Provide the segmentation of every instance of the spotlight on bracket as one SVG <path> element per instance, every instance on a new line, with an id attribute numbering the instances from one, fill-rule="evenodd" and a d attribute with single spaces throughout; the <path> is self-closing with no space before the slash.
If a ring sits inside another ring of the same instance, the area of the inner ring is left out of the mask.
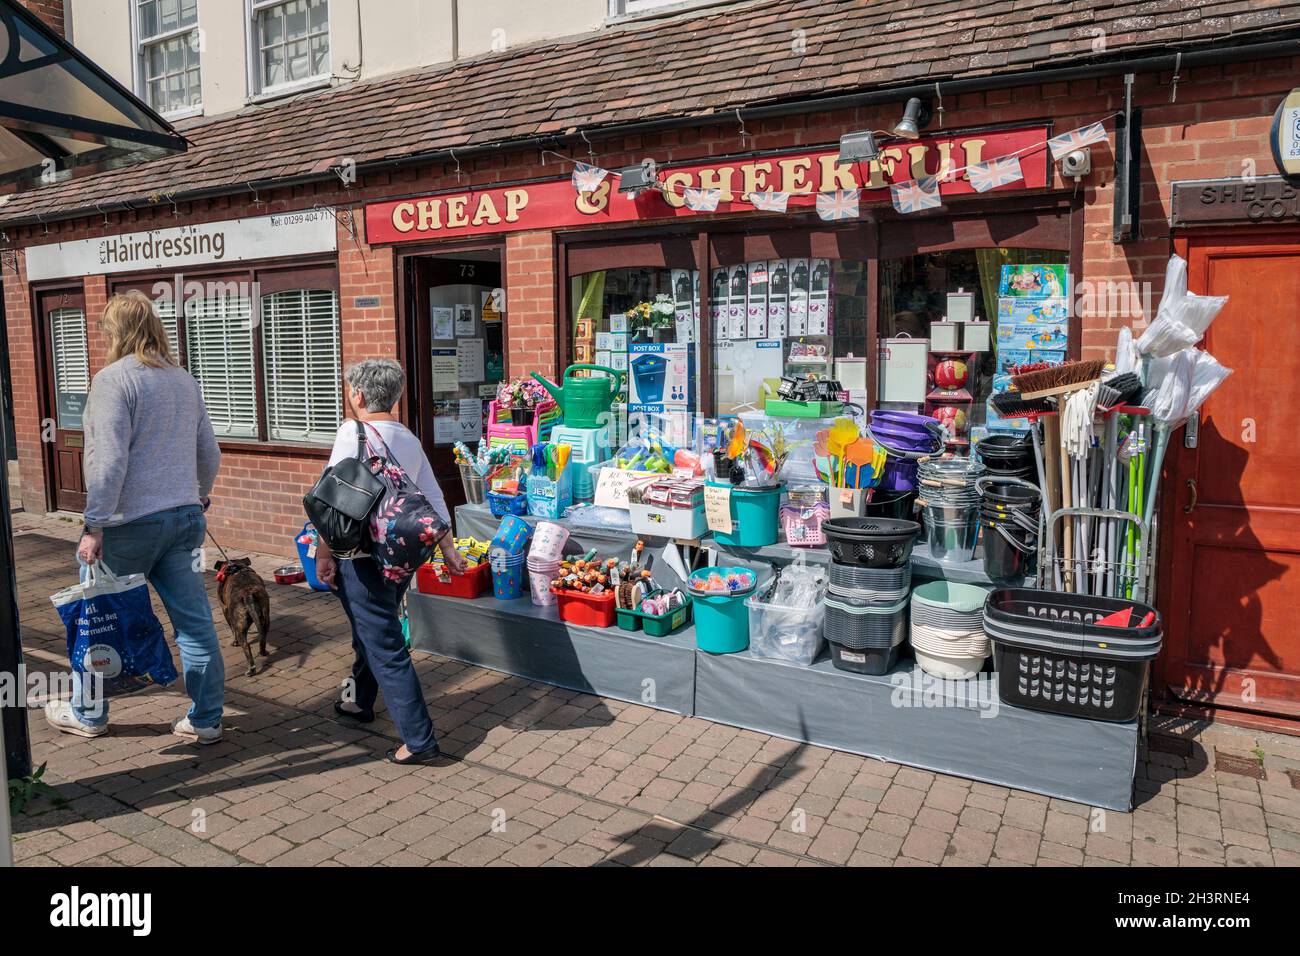
<path id="1" fill-rule="evenodd" d="M 647 190 L 658 188 L 656 163 L 651 159 L 646 159 L 637 165 L 626 167 L 618 171 L 620 181 L 619 186 L 619 192 L 634 194 Z"/>
<path id="2" fill-rule="evenodd" d="M 910 98 L 906 103 L 904 115 L 891 131 L 894 135 L 904 139 L 914 140 L 919 138 L 920 130 L 927 126 L 931 118 L 930 109 L 918 98 Z"/>
<path id="3" fill-rule="evenodd" d="M 876 142 L 874 132 L 870 131 L 845 133 L 840 140 L 839 162 L 844 163 L 875 160 L 879 155 L 879 149 Z"/>

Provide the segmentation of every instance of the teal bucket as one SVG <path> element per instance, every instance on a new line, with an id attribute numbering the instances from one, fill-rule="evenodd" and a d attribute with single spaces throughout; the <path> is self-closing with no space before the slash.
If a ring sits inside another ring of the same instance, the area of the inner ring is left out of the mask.
<path id="1" fill-rule="evenodd" d="M 699 650 L 714 654 L 729 654 L 746 650 L 750 646 L 749 614 L 744 600 L 756 590 L 752 586 L 739 591 L 727 593 L 705 593 L 692 589 L 688 579 L 688 588 L 691 592 L 694 610 L 696 643 Z M 735 570 L 749 570 L 728 568 L 702 568 L 692 573 L 691 578 L 706 576 L 715 571 L 726 573 Z"/>
<path id="2" fill-rule="evenodd" d="M 730 510 L 733 531 L 729 533 L 714 532 L 713 537 L 720 545 L 733 547 L 756 548 L 774 544 L 779 540 L 779 513 L 782 490 L 780 486 L 763 489 L 749 489 L 733 488 L 730 498 Z"/>

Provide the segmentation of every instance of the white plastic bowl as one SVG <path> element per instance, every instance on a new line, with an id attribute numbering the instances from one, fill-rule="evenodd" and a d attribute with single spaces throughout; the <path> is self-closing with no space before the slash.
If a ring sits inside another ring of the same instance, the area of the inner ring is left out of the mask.
<path id="1" fill-rule="evenodd" d="M 987 656 L 973 657 L 947 657 L 928 654 L 913 646 L 913 653 L 919 667 L 928 674 L 940 679 L 961 680 L 968 680 L 973 678 L 981 671 Z"/>

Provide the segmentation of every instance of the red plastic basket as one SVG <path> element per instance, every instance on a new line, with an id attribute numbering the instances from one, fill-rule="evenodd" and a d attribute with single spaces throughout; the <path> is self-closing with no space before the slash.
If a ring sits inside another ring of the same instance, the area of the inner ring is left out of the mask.
<path id="1" fill-rule="evenodd" d="M 579 592 L 552 590 L 557 599 L 557 606 L 561 620 L 573 624 L 597 627 L 612 627 L 616 620 L 616 609 L 614 593 L 610 591 L 595 596 Z"/>
<path id="2" fill-rule="evenodd" d="M 450 575 L 449 580 L 443 581 L 439 573 L 443 566 L 439 563 L 426 563 L 417 569 L 416 578 L 417 588 L 420 593 L 440 595 L 469 599 L 476 599 L 491 589 L 492 583 L 490 564 L 484 562 L 467 570 L 462 576 Z"/>

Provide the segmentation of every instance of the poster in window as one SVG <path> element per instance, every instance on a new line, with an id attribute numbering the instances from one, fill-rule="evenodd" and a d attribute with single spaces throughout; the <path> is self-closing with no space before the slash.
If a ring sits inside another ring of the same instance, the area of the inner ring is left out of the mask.
<path id="1" fill-rule="evenodd" d="M 484 340 L 476 338 L 459 339 L 457 344 L 458 376 L 461 383 L 475 383 L 484 381 L 486 377 Z"/>
<path id="2" fill-rule="evenodd" d="M 87 399 L 87 393 L 58 391 L 57 396 L 57 416 L 59 429 L 78 430 L 83 428 L 84 411 Z"/>
<path id="3" fill-rule="evenodd" d="M 728 314 L 728 340 L 742 340 L 746 338 L 746 300 L 748 291 L 747 270 L 743 263 L 729 268 Z"/>
<path id="4" fill-rule="evenodd" d="M 456 337 L 465 336 L 472 336 L 475 331 L 475 309 L 472 303 L 464 303 L 455 306 L 455 333 Z"/>
<path id="5" fill-rule="evenodd" d="M 615 333 L 626 333 L 628 329 L 628 320 L 625 313 L 616 313 L 610 314 L 608 318 L 609 330 Z"/>
<path id="6" fill-rule="evenodd" d="M 432 332 L 432 340 L 437 341 L 452 340 L 455 336 L 454 330 L 453 309 L 449 307 L 431 306 Z"/>
<path id="7" fill-rule="evenodd" d="M 433 348 L 432 353 L 432 390 L 436 393 L 456 392 L 459 388 L 459 365 L 457 349 L 453 348 Z"/>
<path id="8" fill-rule="evenodd" d="M 820 258 L 810 260 L 810 271 L 807 328 L 806 333 L 810 335 L 822 335 L 829 334 L 830 322 L 830 260 Z"/>
<path id="9" fill-rule="evenodd" d="M 485 324 L 499 323 L 503 318 L 505 311 L 505 300 L 504 289 L 497 288 L 482 293 L 481 313 L 482 319 Z"/>
<path id="10" fill-rule="evenodd" d="M 675 315 L 676 337 L 675 342 L 686 343 L 693 341 L 694 305 L 693 285 L 690 270 L 682 269 L 672 269 L 671 274 Z"/>
<path id="11" fill-rule="evenodd" d="M 768 337 L 767 299 L 769 282 L 768 265 L 766 260 L 748 263 L 747 320 L 746 337 L 752 339 L 763 339 Z"/>
<path id="12" fill-rule="evenodd" d="M 728 271 L 725 267 L 713 270 L 710 299 L 710 313 L 712 324 L 714 342 L 721 342 L 729 339 L 728 309 L 729 296 Z"/>
<path id="13" fill-rule="evenodd" d="M 768 338 L 786 338 L 788 327 L 789 272 L 786 259 L 770 260 L 768 264 L 769 281 L 767 302 L 768 330 Z"/>
<path id="14" fill-rule="evenodd" d="M 810 276 L 808 259 L 804 258 L 788 259 L 789 279 L 788 314 L 788 333 L 792 338 L 807 334 L 809 283 Z"/>

